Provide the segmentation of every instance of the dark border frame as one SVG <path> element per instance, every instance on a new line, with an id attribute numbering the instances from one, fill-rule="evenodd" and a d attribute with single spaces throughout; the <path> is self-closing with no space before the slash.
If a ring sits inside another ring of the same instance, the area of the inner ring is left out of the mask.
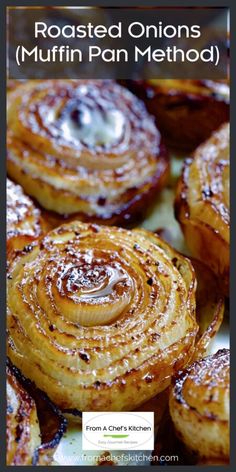
<path id="1" fill-rule="evenodd" d="M 0 295 L 1 316 L 0 320 L 2 339 L 0 346 L 1 353 L 0 374 L 1 393 L 0 398 L 0 413 L 1 417 L 0 428 L 0 442 L 1 446 L 0 465 L 1 472 L 8 470 L 10 466 L 5 466 L 5 446 L 6 442 L 5 411 L 6 398 L 5 391 L 5 360 L 6 356 L 5 343 L 6 315 L 5 316 L 6 298 L 5 270 L 6 264 L 6 195 L 6 141 L 5 137 L 6 131 L 6 6 L 43 6 L 47 5 L 58 6 L 82 6 L 127 7 L 127 1 L 100 0 L 84 0 L 80 2 L 71 0 L 43 0 L 0 0 L 0 54 L 2 65 L 2 70 L 0 88 L 0 125 L 1 129 L 0 138 L 0 148 L 1 152 L 0 169 L 1 198 L 0 202 L 2 229 L 0 233 L 0 254 L 1 258 L 0 271 L 0 280 L 2 280 Z M 178 6 L 189 7 L 193 6 L 204 7 L 230 7 L 231 37 L 231 111 L 230 115 L 231 133 L 230 143 L 231 147 L 231 185 L 236 175 L 236 159 L 232 156 L 236 155 L 236 105 L 236 65 L 236 2 L 232 0 L 204 0 L 200 2 L 196 0 L 154 0 L 144 1 L 146 0 L 129 0 L 128 6 L 152 6 L 157 7 Z M 236 370 L 233 365 L 236 352 L 236 344 L 234 340 L 236 329 L 236 323 L 233 311 L 236 307 L 236 292 L 233 288 L 236 280 L 236 267 L 232 262 L 236 261 L 234 240 L 236 242 L 235 221 L 235 211 L 236 203 L 234 199 L 234 185 L 232 185 L 230 194 L 231 210 L 231 250 L 230 309 L 231 313 L 230 330 L 231 354 L 231 461 L 229 466 L 201 466 L 201 470 L 208 471 L 214 468 L 231 471 L 236 464 L 236 449 L 233 445 L 236 437 L 235 418 L 235 412 L 236 406 L 233 400 L 236 396 L 235 382 Z M 184 471 L 196 471 L 196 466 L 184 466 Z M 14 470 L 25 471 L 28 467 L 13 466 Z M 79 466 L 64 466 L 62 470 L 70 470 Z M 167 466 L 170 468 L 174 467 L 174 470 L 183 470 L 183 466 Z M 94 470 L 93 466 L 86 466 L 86 470 Z M 43 466 L 45 471 L 50 471 L 51 467 Z M 138 466 L 138 470 L 143 470 L 143 466 Z M 105 470 L 113 470 L 111 466 Z"/>

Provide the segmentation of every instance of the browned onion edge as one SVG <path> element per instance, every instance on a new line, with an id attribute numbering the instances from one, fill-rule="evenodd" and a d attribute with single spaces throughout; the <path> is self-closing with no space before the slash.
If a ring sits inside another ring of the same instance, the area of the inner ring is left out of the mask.
<path id="1" fill-rule="evenodd" d="M 155 202 L 155 199 L 164 186 L 167 180 L 169 174 L 170 164 L 169 154 L 165 145 L 161 139 L 156 156 L 157 168 L 155 174 L 149 179 L 138 186 L 131 187 L 126 190 L 124 194 L 127 195 L 131 194 L 131 198 L 118 209 L 112 213 L 105 213 L 101 216 L 91 215 L 81 212 L 77 212 L 70 214 L 60 214 L 55 211 L 43 208 L 35 198 L 31 196 L 30 197 L 41 212 L 45 221 L 48 215 L 49 219 L 55 219 L 55 226 L 57 226 L 77 219 L 83 222 L 89 223 L 93 222 L 99 224 L 114 225 L 129 228 L 133 227 L 143 220 Z M 34 179 L 40 181 L 39 178 Z"/>
<path id="2" fill-rule="evenodd" d="M 192 218 L 190 214 L 190 209 L 187 196 L 188 192 L 187 175 L 189 171 L 189 168 L 194 160 L 194 156 L 185 159 L 181 175 L 178 182 L 176 190 L 176 196 L 174 202 L 174 211 L 175 219 L 178 221 L 183 232 L 187 221 L 192 222 L 192 224 L 207 228 L 212 234 L 216 238 L 225 246 L 226 242 L 225 241 L 216 229 L 214 229 L 210 224 L 201 221 L 197 218 Z M 223 288 L 223 292 L 227 297 L 228 288 L 226 286 L 224 290 Z"/>
<path id="3" fill-rule="evenodd" d="M 224 123 L 224 122 L 229 120 L 230 106 L 228 97 L 213 90 L 208 96 L 200 93 L 190 92 L 172 88 L 165 88 L 160 84 L 156 85 L 148 83 L 146 80 L 119 80 L 118 82 L 127 88 L 145 103 L 149 113 L 155 116 L 155 112 L 149 107 L 153 100 L 154 101 L 165 97 L 167 101 L 174 97 L 177 102 L 171 106 L 176 108 L 177 113 L 180 106 L 182 107 L 186 107 L 190 110 L 196 111 L 208 110 L 209 107 L 220 107 L 221 109 L 222 120 L 219 120 L 217 124 L 212 128 L 211 132 Z M 165 138 L 168 146 L 179 153 L 193 152 L 200 143 L 211 136 L 203 133 L 204 138 L 200 140 L 194 141 L 187 139 L 187 143 L 184 139 L 180 140 L 172 136 L 172 131 L 170 126 L 169 132 L 165 126 L 162 130 L 161 120 L 156 117 L 157 128 L 158 126 L 158 120 L 160 130 Z M 164 114 L 169 113 L 168 102 L 163 112 Z M 198 80 L 199 85 L 205 86 L 205 80 Z M 185 118 L 185 125 L 188 126 L 188 123 Z"/>
<path id="4" fill-rule="evenodd" d="M 212 93 L 208 95 L 204 95 L 199 92 L 199 93 L 184 91 L 179 89 L 172 89 L 166 88 L 161 86 L 161 84 L 157 85 L 151 84 L 145 80 L 136 80 L 138 81 L 130 80 L 121 80 L 120 83 L 128 88 L 135 93 L 135 90 L 143 100 L 147 100 L 152 99 L 159 94 L 169 96 L 173 96 L 173 90 L 174 90 L 174 95 L 178 97 L 188 103 L 196 104 L 201 102 L 206 103 L 206 107 L 209 102 L 217 102 L 215 101 L 226 103 L 224 104 L 229 105 L 229 98 L 226 96 L 216 92 L 212 91 Z M 200 86 L 204 86 L 205 80 L 197 80 Z"/>
<path id="5" fill-rule="evenodd" d="M 178 372 L 176 376 L 175 374 L 172 379 L 172 384 L 174 397 L 177 402 L 183 405 L 187 406 L 188 409 L 196 412 L 195 408 L 191 406 L 186 404 L 186 402 L 183 397 L 182 390 L 185 381 L 193 369 L 195 365 L 201 364 L 203 362 L 207 359 L 223 354 L 227 354 L 229 351 L 229 349 L 224 348 L 219 350 L 215 353 L 215 354 L 204 357 L 195 361 L 185 369 Z M 216 419 L 211 416 L 206 414 L 204 416 L 209 420 L 214 420 Z M 217 421 L 225 422 L 225 420 L 219 420 Z"/>
<path id="6" fill-rule="evenodd" d="M 176 193 L 176 197 L 174 203 L 174 212 L 176 220 L 180 223 L 181 227 L 184 223 L 185 224 L 182 220 L 182 216 L 184 213 L 184 220 L 191 220 L 197 223 L 199 222 L 198 218 L 190 218 L 190 208 L 188 202 L 187 195 L 188 191 L 187 176 L 190 167 L 194 159 L 194 155 L 193 157 L 189 157 L 185 159 L 182 171 L 177 187 Z M 211 230 L 211 231 L 221 242 L 226 243 L 222 237 L 217 230 L 210 225 L 201 221 L 201 225 L 206 227 Z"/>
<path id="7" fill-rule="evenodd" d="M 40 398 L 50 412 L 50 414 L 54 417 L 58 424 L 58 428 L 56 432 L 49 441 L 42 443 L 34 452 L 32 459 L 32 465 L 38 465 L 39 457 L 41 453 L 48 450 L 56 448 L 60 441 L 67 428 L 67 421 L 60 410 L 48 397 L 46 393 L 37 388 L 33 382 L 25 377 L 24 376 L 17 367 L 12 364 L 9 358 L 7 360 L 7 365 L 20 384 L 35 401 L 37 410 L 38 410 L 37 403 L 37 398 L 41 397 Z M 39 425 L 41 430 L 40 418 L 39 420 Z M 43 442 L 43 436 L 42 439 Z"/>

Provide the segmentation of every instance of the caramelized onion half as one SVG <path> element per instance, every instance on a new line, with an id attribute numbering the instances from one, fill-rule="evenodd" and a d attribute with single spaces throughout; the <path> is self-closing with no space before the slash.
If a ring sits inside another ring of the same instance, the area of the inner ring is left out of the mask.
<path id="1" fill-rule="evenodd" d="M 35 198 L 43 208 L 64 216 L 77 217 L 81 220 L 101 222 L 127 224 L 142 216 L 147 209 L 157 191 L 164 185 L 168 171 L 168 160 L 160 136 L 153 119 L 147 112 L 143 103 L 124 88 L 112 81 L 88 80 L 47 80 L 45 81 L 28 81 L 9 94 L 8 119 L 8 158 L 7 163 L 9 175 L 22 185 L 27 193 Z"/>
<path id="2" fill-rule="evenodd" d="M 229 461 L 229 365 L 230 359 L 229 350 L 223 349 L 212 355 L 197 361 L 188 368 L 179 374 L 176 379 L 170 395 L 170 412 L 176 429 L 180 437 L 187 447 L 199 455 L 200 458 L 204 458 L 210 462 L 215 463 L 223 461 Z"/>
<path id="3" fill-rule="evenodd" d="M 181 178 L 178 185 L 175 206 L 176 216 L 182 228 L 188 245 L 193 255 L 200 260 L 207 264 L 220 279 L 222 289 L 226 295 L 228 295 L 229 285 L 229 257 L 230 253 L 229 248 L 230 224 L 229 201 L 229 125 L 225 124 L 207 141 L 196 150 L 192 158 L 187 159 L 185 163 Z"/>
<path id="4" fill-rule="evenodd" d="M 8 302 L 8 351 L 12 362 L 62 409 L 70 412 L 83 411 L 107 411 L 132 410 L 162 391 L 169 385 L 171 376 L 188 363 L 194 352 L 198 328 L 195 311 L 195 298 L 196 282 L 193 268 L 189 260 L 179 254 L 159 238 L 144 230 L 130 231 L 114 227 L 105 227 L 77 222 L 62 226 L 52 231 L 39 243 L 13 261 L 9 271 Z"/>
<path id="5" fill-rule="evenodd" d="M 152 79 L 148 80 L 133 81 L 131 80 L 125 81 L 128 88 L 144 101 L 148 110 L 156 119 L 157 125 L 161 132 L 164 140 L 171 146 L 181 151 L 192 151 L 205 140 L 209 138 L 212 132 L 217 129 L 220 125 L 229 120 L 229 84 L 225 81 L 178 79 Z"/>

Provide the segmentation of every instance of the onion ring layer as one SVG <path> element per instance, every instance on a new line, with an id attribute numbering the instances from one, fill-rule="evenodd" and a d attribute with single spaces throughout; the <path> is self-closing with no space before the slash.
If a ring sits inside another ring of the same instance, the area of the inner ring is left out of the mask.
<path id="1" fill-rule="evenodd" d="M 8 119 L 9 130 L 8 135 L 8 174 L 22 185 L 27 193 L 35 198 L 44 208 L 65 216 L 77 216 L 80 220 L 123 224 L 127 224 L 137 220 L 147 209 L 157 191 L 164 185 L 168 171 L 168 159 L 153 118 L 148 114 L 142 102 L 124 88 L 112 81 L 99 81 L 48 80 L 44 81 L 28 81 L 9 94 Z"/>
<path id="2" fill-rule="evenodd" d="M 215 354 L 195 362 L 186 370 L 182 372 L 176 379 L 170 397 L 170 412 L 176 429 L 185 445 L 196 453 L 201 457 L 213 461 L 219 459 L 220 461 L 229 460 L 229 363 L 230 361 L 229 350 L 224 349 L 219 351 Z"/>
<path id="3" fill-rule="evenodd" d="M 225 294 L 228 295 L 229 285 L 229 238 L 230 234 L 229 189 L 229 125 L 225 123 L 217 132 L 213 133 L 212 137 L 197 149 L 192 158 L 186 159 L 181 179 L 178 185 L 175 206 L 176 216 L 181 225 L 183 231 L 188 245 L 193 255 L 200 260 L 209 266 L 221 281 L 221 285 Z"/>
<path id="4" fill-rule="evenodd" d="M 196 282 L 193 268 L 189 260 L 179 254 L 159 238 L 147 231 L 139 229 L 130 231 L 114 227 L 105 227 L 77 222 L 73 222 L 53 230 L 38 244 L 16 258 L 9 269 L 8 306 L 8 351 L 12 362 L 63 410 L 98 411 L 113 411 L 132 410 L 168 387 L 172 375 L 188 363 L 194 352 L 198 328 L 195 311 L 195 298 Z"/>

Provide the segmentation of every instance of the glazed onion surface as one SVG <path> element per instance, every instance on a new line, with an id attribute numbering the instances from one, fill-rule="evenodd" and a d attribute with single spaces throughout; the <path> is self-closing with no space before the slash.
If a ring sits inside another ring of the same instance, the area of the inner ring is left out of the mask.
<path id="1" fill-rule="evenodd" d="M 230 359 L 229 350 L 225 349 L 219 351 L 215 354 L 202 359 L 194 363 L 177 377 L 170 396 L 170 412 L 176 429 L 185 445 L 196 453 L 202 458 L 208 459 L 213 462 L 218 461 L 229 460 L 229 365 Z"/>
<path id="2" fill-rule="evenodd" d="M 126 224 L 142 215 L 147 209 L 148 203 L 152 201 L 154 194 L 163 186 L 168 170 L 168 160 L 153 118 L 147 112 L 142 102 L 124 88 L 112 81 L 99 81 L 48 80 L 40 82 L 28 81 L 9 94 L 8 119 L 8 173 L 22 185 L 28 194 L 36 198 L 42 207 L 62 215 L 77 215 L 81 220 L 106 221 L 110 224 L 119 223 Z"/>
<path id="3" fill-rule="evenodd" d="M 36 208 L 32 200 L 27 196 L 24 193 L 20 186 L 7 179 L 7 248 L 8 256 L 14 250 L 23 249 L 28 244 L 39 237 L 43 233 L 44 225 L 40 211 Z"/>
<path id="4" fill-rule="evenodd" d="M 114 227 L 102 227 L 92 224 L 74 222 L 60 227 L 52 231 L 37 245 L 14 260 L 9 271 L 8 305 L 9 355 L 13 363 L 57 404 L 65 411 L 107 411 L 132 410 L 168 387 L 172 374 L 186 365 L 193 354 L 198 327 L 195 312 L 195 294 L 196 284 L 194 272 L 190 261 L 174 251 L 169 245 L 147 231 L 139 229 L 130 231 Z"/>
<path id="5" fill-rule="evenodd" d="M 6 461 L 7 465 L 32 465 L 35 451 L 37 447 L 41 444 L 40 433 L 35 402 L 34 401 L 23 388 L 9 368 L 7 366 L 7 430 L 6 434 L 7 448 L 7 452 Z"/>
<path id="6" fill-rule="evenodd" d="M 177 193 L 175 205 L 176 215 L 181 225 L 188 245 L 191 251 L 194 256 L 208 265 L 221 280 L 221 285 L 225 293 L 228 294 L 229 284 L 229 229 L 230 225 L 229 202 L 229 125 L 225 124 L 218 131 L 213 134 L 211 138 L 196 150 L 193 157 L 186 160 L 182 175 L 177 189 Z"/>

